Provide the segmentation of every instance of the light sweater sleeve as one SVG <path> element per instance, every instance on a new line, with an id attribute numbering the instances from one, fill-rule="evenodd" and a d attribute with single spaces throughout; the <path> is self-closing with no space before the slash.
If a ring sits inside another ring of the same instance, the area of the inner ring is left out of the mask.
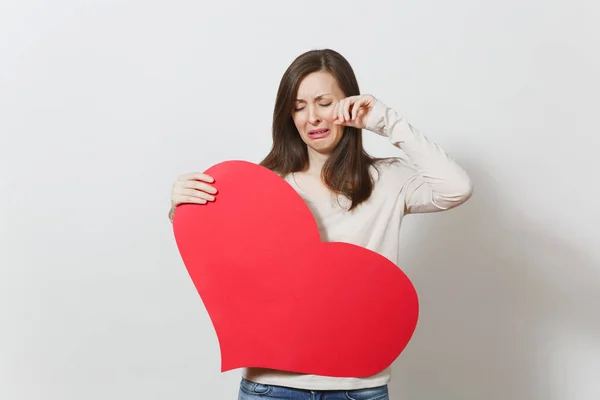
<path id="1" fill-rule="evenodd" d="M 397 183 L 403 187 L 401 193 L 404 193 L 406 213 L 419 213 L 443 211 L 456 207 L 469 199 L 472 193 L 472 183 L 465 170 L 449 157 L 441 147 L 427 138 L 411 125 L 395 111 L 380 101 L 377 101 L 368 116 L 365 129 L 372 131 L 383 136 L 387 136 L 393 145 L 403 150 L 413 164 L 411 177 L 406 181 Z"/>

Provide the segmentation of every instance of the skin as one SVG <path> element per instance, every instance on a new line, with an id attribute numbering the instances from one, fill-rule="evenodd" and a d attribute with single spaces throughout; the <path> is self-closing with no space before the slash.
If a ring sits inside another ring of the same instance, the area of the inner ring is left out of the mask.
<path id="1" fill-rule="evenodd" d="M 304 78 L 299 87 L 295 106 L 292 112 L 292 118 L 297 129 L 308 150 L 309 164 L 305 170 L 294 174 L 294 178 L 299 186 L 305 190 L 320 196 L 328 195 L 329 190 L 323 183 L 321 179 L 321 171 L 324 164 L 343 136 L 345 126 L 352 126 L 363 130 L 368 113 L 375 103 L 375 98 L 371 95 L 346 97 L 339 86 L 334 76 L 325 71 L 319 71 L 311 74 Z M 312 129 L 329 129 L 331 133 L 327 136 L 322 138 L 313 138 L 309 133 Z"/>
<path id="2" fill-rule="evenodd" d="M 325 187 L 321 179 L 321 169 L 327 159 L 342 138 L 345 126 L 355 127 L 364 130 L 369 113 L 377 100 L 371 95 L 365 95 L 346 97 L 332 75 L 325 71 L 319 71 L 305 77 L 299 87 L 294 108 L 291 112 L 291 116 L 302 139 L 308 148 L 309 162 L 305 170 L 294 174 L 296 181 L 303 189 L 318 194 L 329 194 L 329 189 Z M 172 220 L 175 209 L 178 205 L 186 203 L 205 204 L 214 200 L 218 190 L 210 184 L 214 182 L 213 177 L 197 172 L 180 175 L 172 186 L 171 205 L 168 218 Z M 312 129 L 328 128 L 331 132 L 328 136 L 319 139 L 313 138 L 308 134 Z"/>
<path id="3" fill-rule="evenodd" d="M 308 170 L 320 171 L 323 164 L 342 138 L 344 127 L 339 124 L 334 124 L 336 116 L 336 105 L 346 97 L 339 87 L 334 77 L 326 72 L 320 71 L 309 75 L 302 81 L 299 87 L 295 106 L 292 112 L 292 119 L 302 139 L 308 148 L 309 162 Z M 331 133 L 326 138 L 314 139 L 308 134 L 311 130 L 320 128 L 330 129 Z"/>

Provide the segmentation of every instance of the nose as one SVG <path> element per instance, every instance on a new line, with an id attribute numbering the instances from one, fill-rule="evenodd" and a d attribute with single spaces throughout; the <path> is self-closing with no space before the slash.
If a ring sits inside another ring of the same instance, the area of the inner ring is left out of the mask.
<path id="1" fill-rule="evenodd" d="M 321 123 L 323 119 L 319 114 L 315 108 L 316 107 L 310 107 L 309 110 L 309 121 L 311 125 L 317 126 Z"/>

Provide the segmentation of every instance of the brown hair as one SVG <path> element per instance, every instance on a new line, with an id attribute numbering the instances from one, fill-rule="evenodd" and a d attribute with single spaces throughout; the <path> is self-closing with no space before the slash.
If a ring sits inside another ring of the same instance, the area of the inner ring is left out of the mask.
<path id="1" fill-rule="evenodd" d="M 342 55 L 331 49 L 309 51 L 297 57 L 288 68 L 281 79 L 276 98 L 273 116 L 272 131 L 273 142 L 272 149 L 260 164 L 265 167 L 283 176 L 293 172 L 303 171 L 307 167 L 308 161 L 307 145 L 303 142 L 292 118 L 292 111 L 300 83 L 305 77 L 314 72 L 325 71 L 332 75 L 346 97 L 360 94 L 358 83 L 351 65 Z M 326 186 L 334 192 L 346 196 L 351 202 L 350 210 L 369 198 L 374 186 L 369 167 L 375 166 L 377 160 L 366 153 L 363 147 L 360 128 L 344 127 L 344 131 L 341 139 L 324 164 L 322 172 L 322 178 Z"/>

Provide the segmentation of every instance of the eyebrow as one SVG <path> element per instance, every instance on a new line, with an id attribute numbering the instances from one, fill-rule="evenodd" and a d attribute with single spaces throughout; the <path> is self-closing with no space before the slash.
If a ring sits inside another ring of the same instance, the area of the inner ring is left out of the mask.
<path id="1" fill-rule="evenodd" d="M 326 93 L 322 94 L 318 95 L 320 96 L 315 97 L 315 100 L 320 100 L 324 97 L 328 95 L 332 95 L 329 93 Z M 296 102 L 305 102 L 305 100 L 300 99 L 296 99 Z"/>

